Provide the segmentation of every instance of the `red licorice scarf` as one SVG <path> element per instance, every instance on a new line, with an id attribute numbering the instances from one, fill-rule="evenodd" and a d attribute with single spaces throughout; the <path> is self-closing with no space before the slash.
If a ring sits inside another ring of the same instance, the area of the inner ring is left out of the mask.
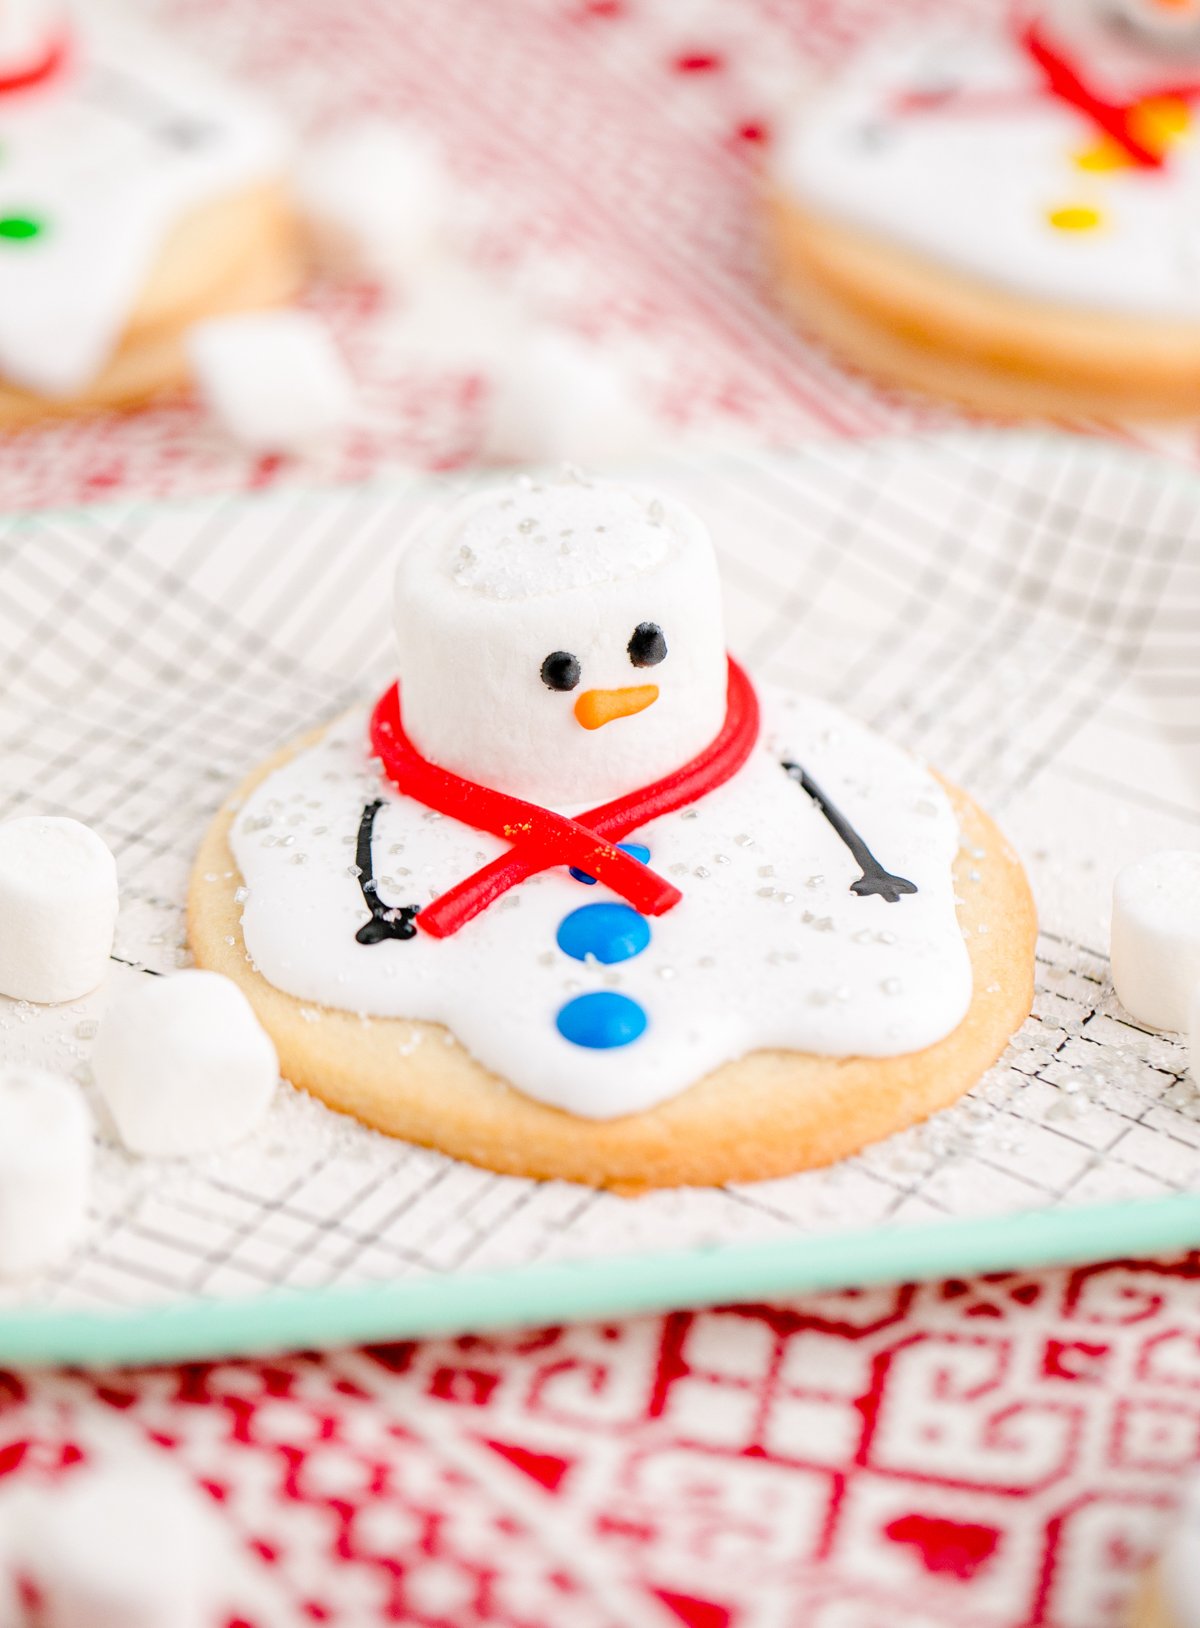
<path id="1" fill-rule="evenodd" d="M 1139 109 L 1148 100 L 1175 100 L 1189 102 L 1200 96 L 1200 81 L 1166 84 L 1146 90 L 1131 104 L 1115 103 L 1102 98 L 1087 85 L 1080 67 L 1050 41 L 1038 21 L 1032 20 L 1020 27 L 1018 37 L 1023 48 L 1040 70 L 1050 93 L 1081 111 L 1137 165 L 1144 168 L 1162 168 L 1165 152 L 1147 146 L 1136 134 L 1135 123 Z"/>
<path id="2" fill-rule="evenodd" d="M 1026 16 L 1024 6 L 1016 6 L 1011 25 L 1017 43 L 1039 72 L 1042 93 L 1053 97 L 1083 113 L 1098 131 L 1107 136 L 1133 165 L 1145 169 L 1163 169 L 1166 159 L 1165 147 L 1150 146 L 1139 132 L 1139 123 L 1147 101 L 1180 101 L 1189 103 L 1200 99 L 1200 80 L 1167 83 L 1145 88 L 1131 103 L 1112 101 L 1096 92 L 1087 82 L 1084 67 L 1052 40 L 1037 16 Z M 1015 105 L 1025 98 L 1005 91 L 965 91 L 959 95 L 940 90 L 912 92 L 898 98 L 895 106 L 902 113 L 939 112 L 951 106 L 959 110 L 992 113 Z"/>
<path id="3" fill-rule="evenodd" d="M 572 866 L 603 882 L 642 914 L 660 916 L 681 900 L 680 891 L 644 864 L 621 851 L 614 843 L 649 821 L 690 804 L 730 779 L 747 759 L 758 737 L 760 708 L 747 673 L 729 657 L 726 717 L 719 733 L 701 753 L 673 773 L 572 819 L 457 775 L 423 758 L 403 730 L 398 686 L 394 685 L 378 701 L 370 720 L 369 739 L 387 775 L 400 791 L 431 809 L 509 841 L 509 850 L 420 909 L 419 929 L 439 939 L 450 936 L 512 887 L 544 870 L 561 865 Z"/>
<path id="4" fill-rule="evenodd" d="M 65 33 L 53 38 L 48 44 L 42 56 L 25 66 L 6 75 L 0 72 L 0 95 L 27 90 L 43 83 L 55 76 L 66 64 L 70 47 L 69 38 Z"/>

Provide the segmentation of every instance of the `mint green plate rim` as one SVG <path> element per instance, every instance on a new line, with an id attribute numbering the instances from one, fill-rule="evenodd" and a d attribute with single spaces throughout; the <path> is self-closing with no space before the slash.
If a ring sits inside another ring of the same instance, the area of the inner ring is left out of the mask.
<path id="1" fill-rule="evenodd" d="M 798 1240 L 793 1238 L 422 1278 L 269 1293 L 242 1299 L 194 1299 L 113 1311 L 65 1310 L 51 1306 L 0 1308 L 0 1365 L 106 1367 L 212 1360 L 656 1313 L 835 1289 L 1151 1256 L 1200 1248 L 1200 1193 L 1059 1209 L 1036 1209 L 981 1219 L 876 1227 Z M 950 432 L 948 439 L 1064 441 L 1097 458 L 1155 461 L 1167 481 L 1196 489 L 1196 472 L 1149 449 L 1130 449 L 1056 430 L 1001 429 Z M 4 524 L 20 528 L 54 517 L 122 512 L 134 502 L 114 498 L 101 503 L 37 509 L 3 516 Z M 399 469 L 356 484 L 359 490 L 387 490 L 400 477 L 417 487 L 433 477 Z M 147 506 L 174 508 L 221 500 L 218 494 L 188 493 L 150 500 Z M 931 445 L 939 436 L 921 433 L 877 436 L 872 443 Z M 269 491 L 224 495 L 223 502 L 251 506 L 280 495 Z M 315 483 L 306 490 L 313 497 L 351 489 L 339 483 Z M 766 456 L 793 458 L 809 448 L 778 448 Z M 717 465 L 737 461 L 737 451 L 712 456 Z M 289 497 L 307 495 L 300 485 L 286 489 Z"/>
<path id="2" fill-rule="evenodd" d="M 208 1360 L 633 1315 L 756 1300 L 814 1291 L 1161 1254 L 1200 1246 L 1200 1194 L 1057 1210 L 1035 1210 L 966 1222 L 889 1226 L 802 1240 L 782 1240 L 407 1280 L 273 1293 L 247 1299 L 197 1299 L 116 1312 L 21 1309 L 0 1313 L 0 1365 L 97 1367 Z"/>

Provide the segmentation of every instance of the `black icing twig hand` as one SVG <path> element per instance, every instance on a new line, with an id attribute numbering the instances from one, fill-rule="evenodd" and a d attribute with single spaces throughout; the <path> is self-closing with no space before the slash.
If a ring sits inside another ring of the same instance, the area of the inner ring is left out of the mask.
<path id="1" fill-rule="evenodd" d="M 915 893 L 919 890 L 911 881 L 891 874 L 884 869 L 854 828 L 799 764 L 786 761 L 781 764 L 787 774 L 796 781 L 811 798 L 862 869 L 863 874 L 851 885 L 851 891 L 860 896 L 879 896 L 889 903 L 897 903 L 902 895 Z"/>
<path id="2" fill-rule="evenodd" d="M 378 799 L 364 806 L 357 835 L 356 862 L 361 890 L 372 918 L 356 932 L 356 941 L 368 946 L 389 939 L 411 939 L 417 932 L 415 919 L 421 906 L 388 906 L 378 899 L 373 867 L 372 842 L 375 819 L 383 800 Z"/>

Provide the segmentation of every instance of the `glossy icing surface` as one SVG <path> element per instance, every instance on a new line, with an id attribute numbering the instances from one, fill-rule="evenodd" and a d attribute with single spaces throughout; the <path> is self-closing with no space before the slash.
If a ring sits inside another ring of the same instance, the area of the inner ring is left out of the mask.
<path id="1" fill-rule="evenodd" d="M 236 815 L 230 840 L 247 889 L 243 925 L 248 953 L 269 982 L 317 1008 L 324 1005 L 377 1016 L 413 1017 L 445 1023 L 479 1061 L 546 1103 L 598 1119 L 649 1109 L 726 1061 L 771 1046 L 832 1055 L 895 1055 L 923 1048 L 955 1029 L 971 1000 L 971 972 L 957 919 L 951 870 L 958 848 L 957 820 L 938 782 L 907 755 L 820 701 L 767 691 L 761 739 L 743 770 L 696 805 L 647 824 L 635 838 L 650 850 L 650 864 L 683 890 L 682 903 L 649 922 L 649 940 L 619 961 L 580 960 L 560 947 L 559 930 L 574 910 L 612 898 L 601 884 L 589 887 L 561 868 L 523 883 L 448 940 L 414 937 L 362 945 L 354 936 L 368 918 L 354 860 L 363 805 L 382 797 L 372 842 L 379 896 L 395 906 L 426 902 L 505 849 L 501 840 L 438 816 L 393 790 L 366 755 L 366 711 L 356 711 L 259 785 Z M 854 822 L 883 864 L 915 881 L 920 891 L 893 903 L 849 891 L 860 870 L 817 807 L 779 765 L 785 757 L 801 762 Z M 574 1043 L 557 1026 L 562 1008 L 582 995 L 608 991 L 624 995 L 646 1015 L 646 1026 L 611 1057 L 606 1046 Z"/>

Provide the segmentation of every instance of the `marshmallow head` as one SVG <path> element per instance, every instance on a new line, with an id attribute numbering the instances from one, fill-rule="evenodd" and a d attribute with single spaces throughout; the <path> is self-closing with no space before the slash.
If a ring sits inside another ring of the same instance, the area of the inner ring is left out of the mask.
<path id="1" fill-rule="evenodd" d="M 25 1277 L 52 1266 L 69 1252 L 85 1229 L 93 1151 L 91 1117 L 75 1082 L 38 1070 L 10 1066 L 0 1070 L 0 1277 Z"/>
<path id="2" fill-rule="evenodd" d="M 101 984 L 108 967 L 118 910 L 117 871 L 111 852 L 93 831 L 73 819 L 50 816 L 28 816 L 0 824 L 0 994 L 43 1004 L 76 1000 Z"/>
<path id="3" fill-rule="evenodd" d="M 1108 0 L 1101 9 L 1106 17 L 1113 20 L 1143 41 L 1168 48 L 1179 47 L 1191 52 L 1200 46 L 1200 0 Z"/>
<path id="4" fill-rule="evenodd" d="M 621 486 L 572 478 L 536 483 L 525 479 L 476 495 L 418 530 L 401 557 L 395 588 L 402 713 L 407 733 L 424 756 L 458 774 L 538 804 L 573 810 L 629 792 L 680 767 L 714 738 L 724 718 L 727 679 L 719 585 L 712 546 L 703 524 L 681 505 Z"/>
<path id="5" fill-rule="evenodd" d="M 1115 73 L 1119 84 L 1122 62 L 1126 68 L 1141 61 L 1144 67 L 1161 71 L 1164 60 L 1174 56 L 1193 57 L 1200 48 L 1200 0 L 1049 0 L 1046 15 L 1053 31 L 1079 59 L 1093 90 L 1110 88 L 1109 76 Z M 1125 87 L 1125 100 L 1137 94 L 1136 82 Z"/>

